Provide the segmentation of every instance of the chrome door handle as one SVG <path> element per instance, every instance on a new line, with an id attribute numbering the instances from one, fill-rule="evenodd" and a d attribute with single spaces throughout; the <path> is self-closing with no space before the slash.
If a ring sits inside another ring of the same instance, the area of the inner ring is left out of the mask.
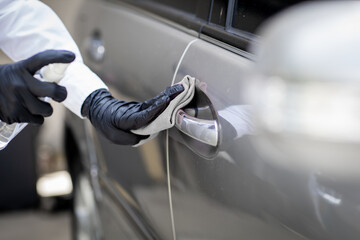
<path id="1" fill-rule="evenodd" d="M 218 145 L 219 137 L 219 126 L 218 121 L 214 120 L 199 119 L 188 114 L 184 111 L 180 109 L 176 114 L 175 124 L 176 128 L 182 132 L 190 137 L 195 139 L 201 142 L 215 147 Z"/>

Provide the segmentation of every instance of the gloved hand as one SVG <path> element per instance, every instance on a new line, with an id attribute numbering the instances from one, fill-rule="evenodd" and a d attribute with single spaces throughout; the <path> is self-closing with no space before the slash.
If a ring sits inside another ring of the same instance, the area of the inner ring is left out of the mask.
<path id="1" fill-rule="evenodd" d="M 129 131 L 132 130 L 137 129 L 146 125 L 153 120 L 166 109 L 171 100 L 181 93 L 184 89 L 182 85 L 175 85 L 168 88 L 157 96 L 144 102 L 130 102 L 118 100 L 112 97 L 109 91 L 105 89 L 100 89 L 95 91 L 87 98 L 83 104 L 81 112 L 83 116 L 88 117 L 96 129 L 100 131 L 103 135 L 116 144 L 129 145 L 136 145 L 139 141 L 148 137 L 134 134 Z"/>
<path id="2" fill-rule="evenodd" d="M 37 54 L 25 60 L 10 64 L 0 65 L 0 120 L 10 124 L 16 122 L 24 122 L 42 124 L 44 120 L 44 117 L 50 116 L 53 110 L 50 104 L 40 100 L 39 97 L 50 97 L 56 101 L 60 102 L 66 99 L 67 93 L 65 88 L 54 83 L 43 82 L 33 77 L 36 71 L 51 63 L 70 63 L 75 59 L 75 55 L 72 52 L 59 50 L 48 50 Z"/>

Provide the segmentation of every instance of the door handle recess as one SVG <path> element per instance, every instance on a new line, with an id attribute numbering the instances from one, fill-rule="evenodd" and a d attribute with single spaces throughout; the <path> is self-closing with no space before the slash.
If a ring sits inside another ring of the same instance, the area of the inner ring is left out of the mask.
<path id="1" fill-rule="evenodd" d="M 192 116 L 188 114 L 184 111 L 180 109 L 176 114 L 175 124 L 176 128 L 188 136 L 201 142 L 215 147 L 218 145 L 219 135 L 219 126 L 218 121 L 214 120 L 210 120 L 197 118 Z"/>

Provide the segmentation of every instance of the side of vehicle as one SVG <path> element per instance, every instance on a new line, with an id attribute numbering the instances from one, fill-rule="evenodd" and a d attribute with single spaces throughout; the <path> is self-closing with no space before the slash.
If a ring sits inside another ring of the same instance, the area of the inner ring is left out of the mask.
<path id="1" fill-rule="evenodd" d="M 155 19 L 140 15 L 130 6 L 124 7 L 122 2 L 90 1 L 85 4 L 79 15 L 79 20 L 78 44 L 82 46 L 85 60 L 99 75 L 108 85 L 113 95 L 120 99 L 142 101 L 154 96 L 171 84 L 171 80 L 180 57 L 187 44 L 196 37 L 180 31 Z M 87 128 L 84 134 L 92 134 L 88 138 L 91 144 L 90 150 L 94 151 L 94 168 L 100 178 L 92 177 L 92 185 L 100 185 L 98 196 L 102 200 L 98 202 L 100 222 L 109 224 L 102 225 L 101 230 L 105 238 L 110 239 L 114 237 L 128 239 L 170 239 L 172 235 L 169 201 L 167 196 L 165 153 L 164 145 L 165 135 L 163 134 L 140 148 L 123 147 L 112 144 L 94 132 L 93 128 Z M 102 44 L 105 49 L 105 56 L 103 61 L 98 61 L 94 58 Z M 75 129 L 83 129 L 81 121 Z M 82 142 L 84 138 L 80 137 L 74 142 Z M 72 124 L 76 121 L 67 121 Z M 99 182 L 94 184 L 94 180 Z"/>
<path id="2" fill-rule="evenodd" d="M 181 115 L 176 127 L 162 133 L 155 139 L 138 148 L 125 147 L 114 145 L 95 132 L 90 123 L 68 114 L 66 135 L 69 164 L 75 184 L 74 207 L 76 238 L 83 239 L 277 239 L 336 239 L 349 229 L 349 236 L 357 236 L 358 228 L 343 224 L 334 230 L 326 220 L 324 209 L 333 209 L 331 205 L 318 190 L 323 183 L 312 173 L 305 174 L 294 169 L 283 168 L 259 153 L 254 145 L 254 128 L 246 90 L 250 84 L 249 73 L 253 66 L 253 55 L 247 51 L 248 44 L 257 44 L 257 38 L 254 32 L 262 22 L 280 10 L 299 1 L 288 3 L 266 3 L 262 1 L 202 1 L 149 1 L 92 0 L 85 3 L 79 12 L 75 38 L 81 48 L 85 61 L 109 86 L 114 96 L 121 99 L 141 101 L 154 96 L 167 86 L 180 81 L 186 74 L 199 79 L 194 100 L 183 111 L 196 123 L 197 129 L 182 128 Z M 211 123 L 216 135 L 204 136 L 203 120 Z M 342 216 L 330 212 L 335 222 L 339 222 Z"/>

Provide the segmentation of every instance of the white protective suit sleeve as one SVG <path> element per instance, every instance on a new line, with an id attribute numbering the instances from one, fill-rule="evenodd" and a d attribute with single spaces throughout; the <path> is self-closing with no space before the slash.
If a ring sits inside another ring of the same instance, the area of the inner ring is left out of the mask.
<path id="1" fill-rule="evenodd" d="M 41 2 L 36 0 L 0 0 L 0 47 L 12 60 L 17 61 L 28 58 L 37 53 L 49 49 L 68 50 L 76 53 L 76 59 L 68 68 L 63 79 L 58 83 L 67 89 L 68 95 L 65 101 L 63 102 L 65 106 L 81 118 L 81 107 L 86 98 L 94 91 L 101 88 L 107 88 L 100 78 L 87 67 L 83 62 L 79 49 L 62 22 L 56 14 L 47 6 Z"/>

